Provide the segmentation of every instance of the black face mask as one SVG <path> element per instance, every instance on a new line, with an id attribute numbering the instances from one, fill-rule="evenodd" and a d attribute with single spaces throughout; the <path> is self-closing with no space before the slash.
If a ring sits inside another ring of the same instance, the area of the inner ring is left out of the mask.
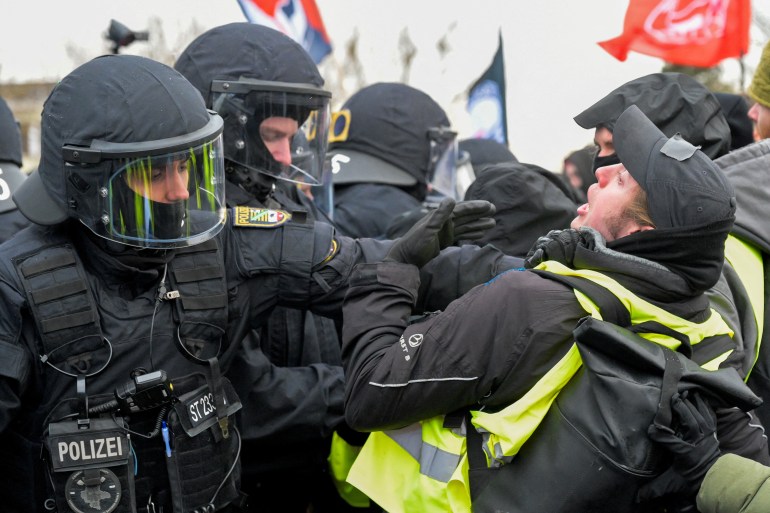
<path id="1" fill-rule="evenodd" d="M 600 156 L 594 156 L 592 167 L 594 174 L 598 168 L 611 165 L 619 164 L 620 162 L 619 158 L 616 153 L 606 156 L 598 157 Z"/>

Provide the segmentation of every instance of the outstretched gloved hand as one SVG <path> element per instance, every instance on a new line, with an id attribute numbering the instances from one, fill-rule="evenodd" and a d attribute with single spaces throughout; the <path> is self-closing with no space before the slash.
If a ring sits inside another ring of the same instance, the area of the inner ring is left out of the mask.
<path id="1" fill-rule="evenodd" d="M 708 471 L 720 456 L 719 443 L 716 437 L 716 415 L 709 405 L 699 394 L 684 392 L 680 394 L 674 394 L 671 399 L 672 415 L 672 427 L 653 424 L 648 428 L 648 436 L 671 453 L 673 460 L 671 467 L 658 477 L 641 488 L 637 496 L 640 501 L 650 500 L 670 495 L 679 495 L 680 497 L 694 499 Z"/>
<path id="2" fill-rule="evenodd" d="M 544 261 L 553 260 L 569 265 L 574 257 L 575 251 L 580 244 L 583 243 L 583 234 L 577 230 L 571 229 L 553 230 L 544 236 L 538 238 L 524 259 L 524 263 L 525 267 L 530 269 L 535 267 Z"/>
<path id="3" fill-rule="evenodd" d="M 454 200 L 447 198 L 440 203 L 437 208 L 431 211 L 421 219 L 405 234 L 394 242 L 384 260 L 411 264 L 422 267 L 433 258 L 443 249 L 450 245 L 457 239 L 471 240 L 480 238 L 486 231 L 494 226 L 495 222 L 490 216 L 494 213 L 494 206 L 489 202 L 478 200 L 461 202 L 456 204 Z"/>
<path id="4" fill-rule="evenodd" d="M 482 200 L 470 200 L 459 202 L 455 204 L 452 214 L 453 234 L 453 241 L 472 241 L 480 239 L 484 236 L 486 232 L 494 227 L 496 223 L 492 216 L 496 212 L 496 208 L 492 203 Z"/>

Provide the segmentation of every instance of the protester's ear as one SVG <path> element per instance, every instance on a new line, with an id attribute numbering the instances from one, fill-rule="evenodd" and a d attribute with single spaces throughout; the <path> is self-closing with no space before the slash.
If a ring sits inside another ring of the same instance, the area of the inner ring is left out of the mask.
<path id="1" fill-rule="evenodd" d="M 634 223 L 630 223 L 625 229 L 621 231 L 617 238 L 624 237 L 636 233 L 656 229 L 652 226 L 646 225 L 641 225 Z"/>

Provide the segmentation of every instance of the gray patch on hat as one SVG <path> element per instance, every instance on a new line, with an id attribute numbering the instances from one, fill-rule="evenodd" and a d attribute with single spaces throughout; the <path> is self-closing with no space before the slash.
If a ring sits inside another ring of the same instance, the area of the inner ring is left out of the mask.
<path id="1" fill-rule="evenodd" d="M 681 162 L 692 157 L 696 151 L 700 148 L 693 145 L 681 137 L 681 134 L 677 133 L 671 138 L 660 148 L 660 152 Z"/>

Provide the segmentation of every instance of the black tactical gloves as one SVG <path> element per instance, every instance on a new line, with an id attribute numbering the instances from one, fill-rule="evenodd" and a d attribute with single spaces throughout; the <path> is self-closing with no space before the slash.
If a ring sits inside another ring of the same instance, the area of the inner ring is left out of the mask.
<path id="1" fill-rule="evenodd" d="M 673 416 L 672 427 L 652 424 L 648 430 L 648 436 L 672 454 L 673 458 L 671 467 L 658 477 L 640 489 L 637 499 L 644 501 L 667 496 L 675 495 L 694 503 L 694 499 L 707 472 L 720 456 L 719 443 L 716 437 L 716 415 L 704 399 L 696 393 L 683 392 L 672 396 L 671 403 Z"/>
<path id="2" fill-rule="evenodd" d="M 469 200 L 460 202 L 455 204 L 452 213 L 451 223 L 453 227 L 453 244 L 460 240 L 467 241 L 472 241 L 477 240 L 483 237 L 487 231 L 494 227 L 496 222 L 492 217 L 496 210 L 495 206 L 490 202 L 482 200 Z"/>
<path id="3" fill-rule="evenodd" d="M 480 238 L 488 230 L 494 226 L 495 222 L 491 217 L 495 210 L 494 206 L 490 202 L 478 200 L 456 203 L 451 199 L 444 199 L 437 207 L 422 218 L 405 234 L 400 238 L 395 240 L 384 260 L 411 264 L 422 267 L 433 258 L 443 249 L 450 245 L 456 240 L 474 240 Z"/>
<path id="4" fill-rule="evenodd" d="M 570 265 L 574 257 L 575 251 L 579 245 L 585 243 L 585 234 L 576 230 L 570 229 L 564 230 L 553 230 L 544 236 L 538 238 L 524 259 L 526 268 L 530 269 L 535 267 L 545 261 L 552 260 L 560 262 L 566 265 Z"/>

